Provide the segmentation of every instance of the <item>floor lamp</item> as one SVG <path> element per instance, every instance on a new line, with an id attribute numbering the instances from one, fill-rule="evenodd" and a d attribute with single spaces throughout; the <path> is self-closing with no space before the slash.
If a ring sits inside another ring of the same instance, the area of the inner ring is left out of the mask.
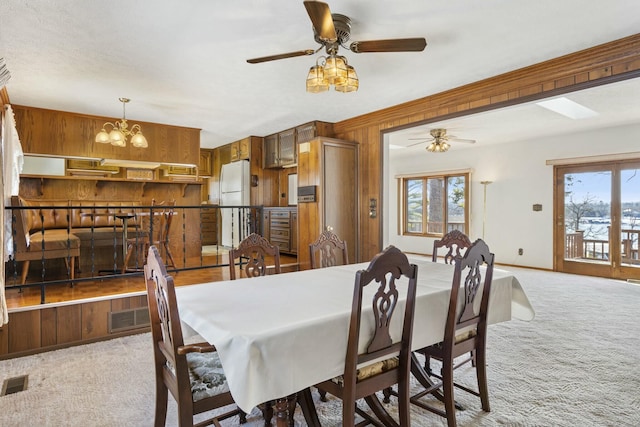
<path id="1" fill-rule="evenodd" d="M 487 185 L 492 183 L 492 181 L 481 181 L 481 183 L 484 187 L 483 192 L 483 211 L 482 232 L 482 239 L 485 240 L 485 233 L 486 213 L 486 201 L 487 189 Z"/>

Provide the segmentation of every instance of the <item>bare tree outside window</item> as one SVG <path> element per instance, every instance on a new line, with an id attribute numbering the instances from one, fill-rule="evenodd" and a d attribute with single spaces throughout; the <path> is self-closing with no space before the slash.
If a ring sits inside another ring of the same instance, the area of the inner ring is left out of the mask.
<path id="1" fill-rule="evenodd" d="M 462 230 L 466 235 L 468 231 L 468 212 L 467 205 L 468 191 L 467 187 L 468 173 L 459 175 L 442 175 L 403 179 L 402 205 L 405 210 L 403 228 L 403 234 L 410 235 L 441 236 L 454 229 Z"/>

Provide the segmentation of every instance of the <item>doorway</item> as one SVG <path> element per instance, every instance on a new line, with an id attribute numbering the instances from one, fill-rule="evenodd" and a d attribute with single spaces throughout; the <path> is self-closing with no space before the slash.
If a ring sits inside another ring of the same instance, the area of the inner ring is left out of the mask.
<path id="1" fill-rule="evenodd" d="M 568 273 L 582 274 L 623 279 L 636 278 L 640 275 L 640 263 L 638 247 L 640 236 L 640 160 L 594 163 L 578 165 L 555 166 L 555 207 L 554 258 L 555 270 Z"/>

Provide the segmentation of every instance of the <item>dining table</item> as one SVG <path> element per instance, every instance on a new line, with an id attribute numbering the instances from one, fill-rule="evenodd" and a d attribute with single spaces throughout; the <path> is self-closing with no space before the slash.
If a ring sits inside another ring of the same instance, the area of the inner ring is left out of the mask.
<path id="1" fill-rule="evenodd" d="M 176 293 L 179 313 L 186 336 L 197 334 L 216 347 L 227 378 L 228 386 L 238 406 L 247 413 L 259 404 L 285 398 L 309 387 L 343 373 L 356 272 L 367 268 L 369 262 L 226 281 L 219 281 L 176 287 Z M 409 261 L 418 265 L 418 274 L 412 348 L 417 349 L 442 341 L 444 333 L 454 269 L 452 265 L 433 261 L 424 257 L 408 255 Z M 489 304 L 488 323 L 493 324 L 513 319 L 532 320 L 535 312 L 521 284 L 510 271 L 494 268 Z M 391 329 L 392 338 L 399 338 L 402 319 L 394 319 Z M 371 336 L 362 331 L 360 346 L 363 350 Z M 373 295 L 375 289 L 365 291 Z"/>

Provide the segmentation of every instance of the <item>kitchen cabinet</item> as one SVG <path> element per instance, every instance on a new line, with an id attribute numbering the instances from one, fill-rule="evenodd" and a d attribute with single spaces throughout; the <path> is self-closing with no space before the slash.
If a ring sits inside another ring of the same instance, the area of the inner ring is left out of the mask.
<path id="1" fill-rule="evenodd" d="M 202 241 L 202 245 L 217 245 L 217 215 L 218 209 L 214 207 L 202 207 L 200 217 L 201 215 L 201 225 Z"/>
<path id="2" fill-rule="evenodd" d="M 290 222 L 290 233 L 291 237 L 290 242 L 290 251 L 297 254 L 298 250 L 298 233 L 297 208 L 291 211 Z"/>
<path id="3" fill-rule="evenodd" d="M 208 177 L 212 176 L 212 168 L 213 150 L 207 149 L 200 149 L 199 171 L 199 175 L 204 177 Z"/>
<path id="4" fill-rule="evenodd" d="M 296 208 L 287 208 L 269 207 L 264 209 L 263 220 L 263 227 L 264 237 L 272 244 L 279 247 L 281 253 L 297 254 L 297 212 Z"/>
<path id="5" fill-rule="evenodd" d="M 350 260 L 357 262 L 359 258 L 358 247 L 359 214 L 358 203 L 358 143 L 323 137 L 318 137 L 307 142 L 300 143 L 298 147 L 298 190 L 311 196 L 304 198 L 298 197 L 297 221 L 304 226 L 298 227 L 297 243 L 301 250 L 298 256 L 299 269 L 310 269 L 310 262 L 308 248 L 309 244 L 316 240 L 322 231 L 329 227 L 342 239 L 346 241 Z"/>
<path id="6" fill-rule="evenodd" d="M 231 143 L 231 161 L 246 160 L 250 159 L 250 138 L 245 138 L 245 139 Z"/>
<path id="7" fill-rule="evenodd" d="M 314 121 L 265 137 L 264 140 L 264 168 L 278 168 L 295 166 L 297 163 L 297 147 L 300 142 L 307 142 L 319 136 L 330 136 L 333 130 L 332 123 Z"/>
<path id="8" fill-rule="evenodd" d="M 296 137 L 295 139 L 296 129 L 294 128 L 276 134 L 265 137 L 264 146 L 264 168 L 279 168 L 289 166 L 295 166 L 297 160 Z"/>

